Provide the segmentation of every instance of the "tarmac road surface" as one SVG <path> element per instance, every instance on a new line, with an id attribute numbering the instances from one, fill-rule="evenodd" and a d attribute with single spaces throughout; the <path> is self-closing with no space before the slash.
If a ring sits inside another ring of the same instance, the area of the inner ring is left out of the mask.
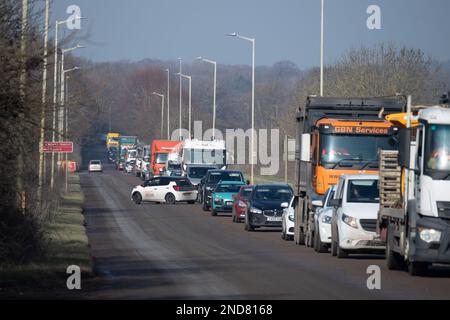
<path id="1" fill-rule="evenodd" d="M 85 149 L 84 160 L 99 159 L 105 164 L 103 173 L 87 173 L 85 165 L 81 173 L 81 182 L 85 197 L 85 213 L 88 235 L 98 277 L 88 282 L 83 291 L 86 298 L 91 299 L 396 299 L 450 299 L 450 269 L 443 267 L 434 268 L 429 277 L 411 277 L 407 272 L 387 270 L 383 256 L 364 255 L 352 256 L 347 259 L 338 259 L 328 254 L 318 254 L 311 249 L 281 240 L 280 230 L 244 231 L 244 224 L 233 224 L 229 216 L 212 217 L 208 212 L 203 212 L 200 205 L 178 204 L 174 205 L 148 204 L 135 205 L 130 198 L 131 188 L 143 182 L 132 175 L 116 171 L 113 165 L 107 164 L 105 147 L 99 146 Z M 369 290 L 366 283 L 369 276 L 366 269 L 371 265 L 378 265 L 381 269 L 381 290 Z"/>

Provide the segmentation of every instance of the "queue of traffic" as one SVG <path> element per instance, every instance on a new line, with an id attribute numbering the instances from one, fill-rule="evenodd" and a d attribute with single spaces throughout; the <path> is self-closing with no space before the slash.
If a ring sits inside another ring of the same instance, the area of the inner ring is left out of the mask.
<path id="1" fill-rule="evenodd" d="M 450 109 L 443 104 L 434 107 L 412 106 L 409 99 L 404 96 L 373 98 L 330 98 L 310 96 L 297 114 L 296 161 L 294 186 L 283 184 L 262 184 L 250 185 L 241 171 L 227 169 L 227 152 L 224 141 L 201 141 L 193 139 L 182 141 L 154 140 L 151 146 L 140 146 L 136 137 L 113 136 L 108 149 L 110 160 L 116 162 L 116 169 L 135 174 L 144 180 L 143 184 L 135 187 L 130 194 L 134 203 L 150 202 L 174 204 L 178 202 L 200 203 L 204 211 L 214 216 L 228 213 L 235 223 L 243 222 L 245 230 L 252 231 L 267 227 L 280 229 L 282 239 L 313 248 L 319 253 L 328 253 L 343 259 L 353 254 L 385 254 L 388 269 L 407 269 L 413 275 L 423 275 L 432 264 L 450 264 L 450 160 Z"/>

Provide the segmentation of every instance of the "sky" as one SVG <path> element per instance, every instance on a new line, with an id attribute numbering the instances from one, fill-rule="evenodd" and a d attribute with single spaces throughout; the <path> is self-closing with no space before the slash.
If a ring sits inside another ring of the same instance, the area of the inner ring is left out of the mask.
<path id="1" fill-rule="evenodd" d="M 148 58 L 164 60 L 175 60 L 180 57 L 187 61 L 191 61 L 200 56 L 215 60 L 222 64 L 251 64 L 251 43 L 225 35 L 232 32 L 256 39 L 256 65 L 271 65 L 279 61 L 290 60 L 303 69 L 319 65 L 320 59 L 320 0 L 53 0 L 51 19 L 65 20 L 70 16 L 65 12 L 70 5 L 77 5 L 86 19 L 81 21 L 82 44 L 86 47 L 75 54 L 98 62 L 123 60 L 136 61 Z M 382 42 L 391 42 L 421 49 L 440 61 L 450 60 L 449 22 L 450 0 L 325 0 L 324 12 L 325 16 L 324 23 L 325 63 L 333 63 L 349 49 L 363 45 L 370 46 Z M 381 30 L 369 30 L 366 22 L 369 16 L 366 11 L 370 5 L 378 5 L 381 10 Z M 62 32 L 70 32 L 64 26 Z"/>

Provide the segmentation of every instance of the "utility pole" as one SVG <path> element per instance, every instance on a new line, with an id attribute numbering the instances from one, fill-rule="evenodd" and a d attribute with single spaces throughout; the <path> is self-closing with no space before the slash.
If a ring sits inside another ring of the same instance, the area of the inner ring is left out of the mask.
<path id="1" fill-rule="evenodd" d="M 170 70 L 168 69 L 166 69 L 167 75 L 167 140 L 170 140 Z"/>
<path id="2" fill-rule="evenodd" d="M 46 0 L 45 6 L 44 37 L 44 53 L 43 51 L 44 59 L 43 72 L 42 95 L 42 106 L 41 113 L 40 132 L 39 155 L 38 194 L 38 204 L 40 208 L 42 203 L 42 198 L 43 186 L 45 178 L 45 155 L 43 151 L 43 147 L 45 138 L 45 126 L 46 104 L 47 85 L 48 53 L 48 41 L 49 19 L 49 0 Z"/>
<path id="3" fill-rule="evenodd" d="M 320 96 L 323 96 L 323 87 L 324 67 L 324 0 L 321 0 L 321 26 L 320 45 Z"/>
<path id="4" fill-rule="evenodd" d="M 212 60 L 207 59 L 202 57 L 198 57 L 197 59 L 208 63 L 213 64 L 214 68 L 213 85 L 213 118 L 212 125 L 213 135 L 212 137 L 214 141 L 215 139 L 216 115 L 216 97 L 217 77 L 217 62 Z"/>
<path id="5" fill-rule="evenodd" d="M 182 140 L 182 132 L 181 134 L 182 126 L 182 75 L 182 59 L 180 58 L 178 58 L 179 62 L 179 104 L 179 140 Z"/>

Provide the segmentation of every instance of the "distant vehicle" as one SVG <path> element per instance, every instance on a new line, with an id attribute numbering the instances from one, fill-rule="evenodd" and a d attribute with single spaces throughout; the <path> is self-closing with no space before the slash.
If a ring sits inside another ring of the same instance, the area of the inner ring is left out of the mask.
<path id="1" fill-rule="evenodd" d="M 125 168 L 125 161 L 123 159 L 119 159 L 117 160 L 116 161 L 116 170 L 123 171 Z"/>
<path id="2" fill-rule="evenodd" d="M 157 202 L 159 203 L 164 202 L 170 204 L 174 204 L 177 202 L 187 202 L 190 204 L 194 204 L 197 197 L 197 192 L 188 179 L 181 177 L 157 177 L 146 181 L 141 185 L 137 186 L 132 190 L 131 195 L 132 200 L 137 204 L 144 202 Z"/>
<path id="3" fill-rule="evenodd" d="M 282 209 L 283 207 L 282 222 L 282 233 L 281 235 L 282 239 L 288 241 L 293 240 L 294 234 L 294 220 L 295 208 L 297 207 L 298 201 L 298 197 L 294 196 L 290 201 L 289 203 L 287 202 L 281 204 Z"/>
<path id="4" fill-rule="evenodd" d="M 164 171 L 164 175 L 169 176 L 182 176 L 182 171 L 181 164 L 177 161 L 171 160 L 167 160 L 165 166 Z"/>
<path id="5" fill-rule="evenodd" d="M 165 166 L 167 160 L 171 160 L 169 155 L 172 154 L 172 157 L 178 157 L 178 150 L 181 145 L 182 141 L 160 140 L 153 140 L 152 143 L 151 157 L 151 161 L 150 174 L 154 176 L 158 176 L 163 174 Z M 174 158 L 171 159 L 174 160 Z"/>
<path id="6" fill-rule="evenodd" d="M 91 172 L 101 172 L 103 171 L 102 164 L 100 160 L 90 160 L 88 167 L 88 171 Z"/>
<path id="7" fill-rule="evenodd" d="M 211 215 L 214 216 L 221 212 L 231 212 L 233 205 L 233 196 L 237 195 L 240 191 L 241 187 L 245 185 L 245 182 L 239 181 L 222 181 L 217 184 L 216 188 L 212 192 L 211 211 Z"/>
<path id="8" fill-rule="evenodd" d="M 236 223 L 244 221 L 247 208 L 247 204 L 248 198 L 252 191 L 253 187 L 252 185 L 244 185 L 246 186 L 241 186 L 239 193 L 234 196 L 233 199 L 232 217 L 232 221 Z"/>
<path id="9" fill-rule="evenodd" d="M 245 230 L 252 231 L 256 228 L 263 227 L 282 227 L 282 217 L 283 211 L 282 204 L 290 201 L 293 196 L 293 191 L 289 185 L 281 184 L 261 184 L 254 187 L 249 197 L 247 212 L 245 219 Z"/>
<path id="10" fill-rule="evenodd" d="M 191 182 L 194 186 L 196 186 L 200 184 L 202 178 L 205 177 L 208 170 L 213 170 L 217 169 L 216 167 L 208 165 L 188 165 L 186 171 L 186 176 Z"/>
<path id="11" fill-rule="evenodd" d="M 335 195 L 330 204 L 336 208 L 336 212 L 333 216 L 332 221 L 332 231 L 331 254 L 340 258 L 346 258 L 349 253 L 374 252 L 385 253 L 385 245 L 376 234 L 377 218 L 379 207 L 379 200 L 378 175 L 362 175 L 344 175 L 340 177 Z"/>
<path id="12" fill-rule="evenodd" d="M 109 151 L 112 148 L 110 147 L 115 147 L 117 148 L 119 143 L 117 138 L 121 135 L 119 133 L 115 133 L 111 132 L 106 135 L 106 146 Z"/>
<path id="13" fill-rule="evenodd" d="M 188 166 L 195 165 L 208 165 L 213 166 L 217 169 L 225 170 L 227 167 L 227 154 L 225 142 L 224 140 L 219 140 L 205 141 L 194 139 L 185 139 L 179 151 L 179 157 L 184 173 L 187 173 Z"/>
<path id="14" fill-rule="evenodd" d="M 128 173 L 132 173 L 134 169 L 136 162 L 136 160 L 130 160 L 132 161 L 127 161 L 125 165 L 125 172 Z"/>
<path id="15" fill-rule="evenodd" d="M 335 209 L 330 203 L 334 196 L 337 186 L 333 184 L 327 191 L 324 198 L 324 203 L 323 207 L 318 208 L 314 216 L 315 221 L 314 244 L 314 249 L 316 252 L 323 253 L 327 252 L 331 244 L 331 223 L 332 219 Z"/>
<path id="16" fill-rule="evenodd" d="M 245 182 L 244 177 L 241 171 L 231 170 L 220 170 L 216 169 L 207 171 L 206 176 L 202 178 L 200 184 L 197 188 L 199 192 L 199 202 L 203 203 L 203 211 L 209 211 L 211 207 L 211 195 L 213 190 L 217 185 L 221 181 L 238 181 Z"/>

